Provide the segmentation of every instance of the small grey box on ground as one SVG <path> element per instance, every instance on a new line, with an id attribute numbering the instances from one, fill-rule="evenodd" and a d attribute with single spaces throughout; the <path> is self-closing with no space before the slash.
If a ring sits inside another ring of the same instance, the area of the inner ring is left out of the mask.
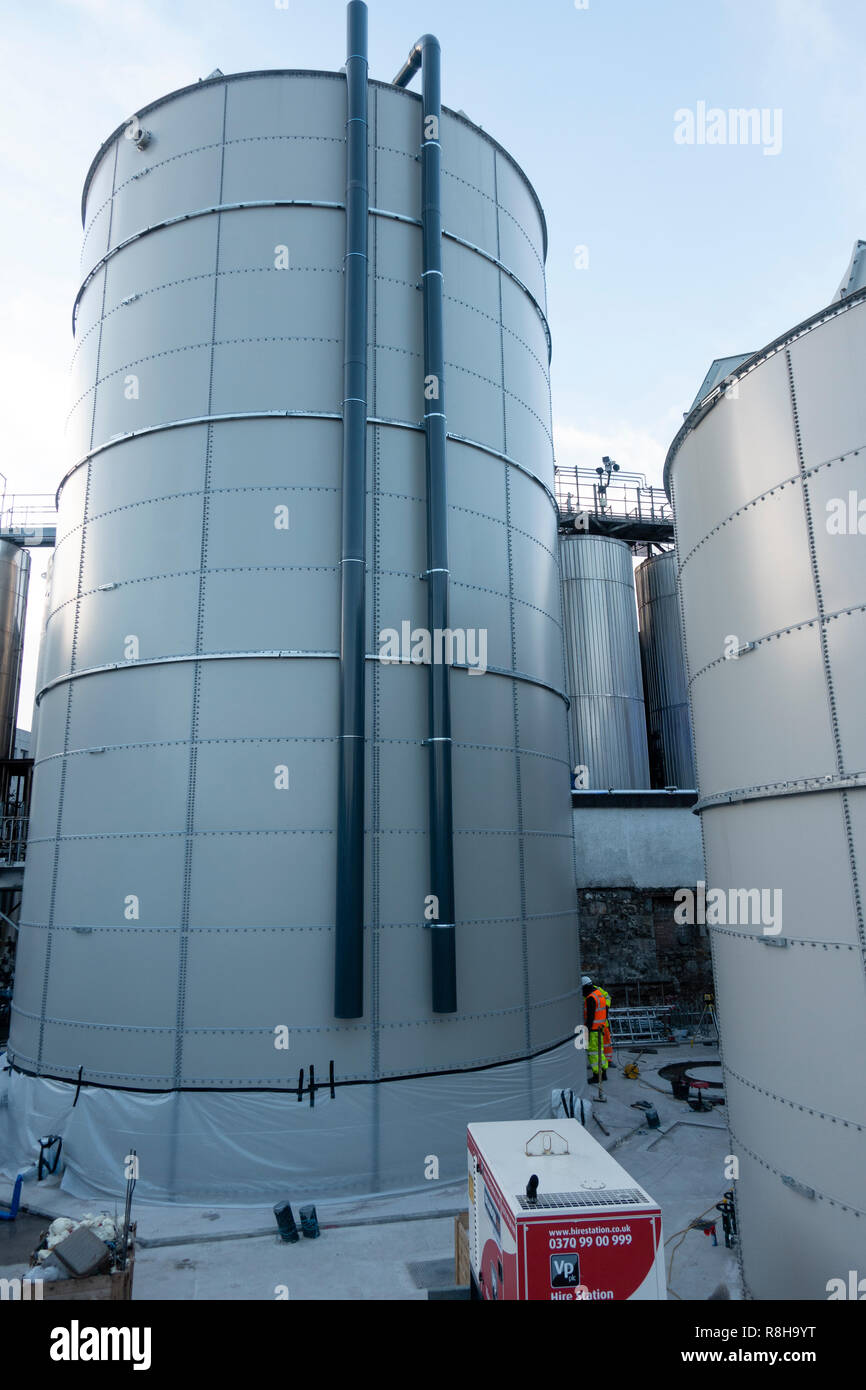
<path id="1" fill-rule="evenodd" d="M 83 1278 L 96 1273 L 110 1261 L 110 1252 L 106 1244 L 87 1227 L 79 1227 L 54 1247 L 53 1254 L 63 1266 L 73 1277 Z"/>

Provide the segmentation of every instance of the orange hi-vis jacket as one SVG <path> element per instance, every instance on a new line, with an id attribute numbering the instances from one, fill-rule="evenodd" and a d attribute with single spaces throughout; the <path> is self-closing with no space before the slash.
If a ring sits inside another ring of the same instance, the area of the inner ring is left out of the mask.
<path id="1" fill-rule="evenodd" d="M 593 998 L 595 1005 L 595 1010 L 592 1027 L 592 1031 L 604 1029 L 607 1022 L 607 1002 L 605 996 L 599 988 L 594 988 L 586 998 Z M 584 1008 L 584 1016 L 586 1019 L 586 1008 Z"/>

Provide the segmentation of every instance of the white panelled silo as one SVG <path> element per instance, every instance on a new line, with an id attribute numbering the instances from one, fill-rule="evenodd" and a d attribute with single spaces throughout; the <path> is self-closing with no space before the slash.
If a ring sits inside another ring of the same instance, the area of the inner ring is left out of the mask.
<path id="1" fill-rule="evenodd" d="M 85 184 L 83 286 L 77 302 L 73 404 L 42 665 L 34 798 L 9 1057 L 22 1132 L 81 1079 L 83 1090 L 66 1128 L 67 1184 L 111 1192 L 133 1131 L 142 1160 L 143 1195 L 264 1200 L 289 1176 L 297 1194 L 379 1190 L 423 1184 L 425 1155 L 438 1155 L 441 1175 L 460 1173 L 467 1116 L 544 1114 L 552 1086 L 575 1083 L 573 1037 L 580 1001 L 545 304 L 543 213 L 526 178 L 502 147 L 460 115 L 444 110 L 441 123 L 450 628 L 466 638 L 450 669 L 457 1010 L 437 1013 L 431 1001 L 429 824 L 428 665 L 409 654 L 428 617 L 424 418 L 432 411 L 424 367 L 419 96 L 388 83 L 368 83 L 368 383 L 366 447 L 362 1015 L 334 1016 L 340 696 L 347 143 L 347 79 L 338 73 L 271 71 L 212 78 L 156 102 L 102 146 Z M 403 642 L 397 662 L 380 660 L 389 631 Z"/>
<path id="2" fill-rule="evenodd" d="M 626 543 L 604 536 L 580 534 L 559 536 L 573 761 L 582 770 L 577 782 L 583 789 L 646 788 L 650 785 L 644 701 L 632 555 Z"/>
<path id="3" fill-rule="evenodd" d="M 866 935 L 862 903 L 866 861 L 866 548 L 866 395 L 866 293 L 860 291 L 827 309 L 743 364 L 730 381 L 688 417 L 667 458 L 666 481 L 675 509 L 680 586 L 709 891 L 722 890 L 722 905 L 706 917 L 711 932 L 732 1151 L 740 1163 L 736 1189 L 744 1281 L 748 1294 L 759 1299 L 821 1300 L 848 1283 L 850 1270 L 866 1270 Z"/>
<path id="4" fill-rule="evenodd" d="M 682 641 L 675 552 L 670 550 L 646 560 L 634 570 L 638 606 L 641 658 L 643 671 L 651 779 L 654 787 L 694 788 L 695 782 L 688 697 Z"/>

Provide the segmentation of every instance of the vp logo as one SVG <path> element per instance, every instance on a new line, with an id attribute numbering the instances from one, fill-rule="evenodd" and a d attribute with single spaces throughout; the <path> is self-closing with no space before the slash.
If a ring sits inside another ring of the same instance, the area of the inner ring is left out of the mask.
<path id="1" fill-rule="evenodd" d="M 566 1255 L 550 1255 L 550 1282 L 551 1288 L 569 1288 L 576 1287 L 580 1282 L 578 1254 L 570 1253 Z"/>

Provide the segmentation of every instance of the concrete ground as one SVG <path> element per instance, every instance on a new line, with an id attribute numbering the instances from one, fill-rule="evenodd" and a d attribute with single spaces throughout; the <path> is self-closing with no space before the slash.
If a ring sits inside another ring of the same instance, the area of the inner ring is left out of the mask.
<path id="1" fill-rule="evenodd" d="M 201 1208 L 140 1205 L 133 1210 L 138 1229 L 133 1298 L 137 1300 L 424 1300 L 428 1289 L 454 1283 L 454 1213 L 467 1207 L 466 1182 L 427 1184 L 424 1191 L 408 1196 L 316 1204 L 323 1235 L 288 1246 L 276 1236 L 273 1209 Z M 593 1119 L 588 1129 L 661 1206 L 668 1264 L 670 1297 L 705 1301 L 722 1285 L 731 1299 L 741 1298 L 735 1253 L 724 1248 L 720 1214 L 713 1208 L 732 1183 L 724 1174 L 730 1145 L 722 1106 L 700 1115 L 672 1096 L 670 1085 L 657 1072 L 674 1060 L 713 1058 L 716 1049 L 683 1045 L 639 1058 L 640 1078 L 627 1081 L 622 1070 L 634 1051 L 618 1049 L 605 1089 L 608 1100 L 595 1108 L 608 1134 Z M 54 1215 L 78 1215 L 102 1209 L 100 1203 L 77 1200 L 60 1191 L 58 1177 L 23 1186 L 21 1223 L 0 1223 L 0 1279 L 22 1275 L 26 1255 Z M 687 1227 L 710 1207 L 706 1219 L 717 1219 L 718 1246 L 701 1232 Z M 650 1130 L 635 1100 L 647 1100 L 656 1108 L 661 1126 Z M 12 1184 L 0 1178 L 0 1202 L 9 1202 Z"/>

